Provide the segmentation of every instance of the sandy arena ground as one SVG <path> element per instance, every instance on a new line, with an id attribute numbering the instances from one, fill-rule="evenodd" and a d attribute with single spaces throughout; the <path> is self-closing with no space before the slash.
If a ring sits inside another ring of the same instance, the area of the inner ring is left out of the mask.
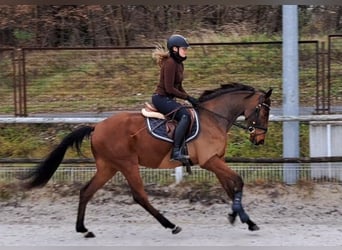
<path id="1" fill-rule="evenodd" d="M 225 204 L 226 197 L 220 198 L 223 193 L 219 188 L 212 188 L 208 191 L 193 190 L 189 187 L 167 187 L 161 192 L 149 190 L 151 203 L 158 209 L 171 221 L 184 229 L 178 235 L 172 235 L 170 230 L 165 229 L 141 207 L 133 202 L 131 196 L 124 192 L 109 188 L 98 191 L 88 206 L 85 223 L 88 228 L 96 234 L 96 238 L 87 239 L 74 231 L 75 226 L 78 198 L 77 192 L 79 188 L 64 186 L 50 186 L 24 193 L 20 192 L 8 199 L 0 201 L 0 246 L 92 246 L 96 245 L 105 246 L 342 246 L 342 184 L 307 184 L 303 186 L 287 186 L 278 184 L 265 186 L 245 187 L 243 203 L 252 220 L 258 224 L 261 230 L 254 232 L 248 231 L 247 226 L 237 220 L 234 226 L 230 225 L 227 219 L 227 214 L 230 210 L 230 205 Z"/>

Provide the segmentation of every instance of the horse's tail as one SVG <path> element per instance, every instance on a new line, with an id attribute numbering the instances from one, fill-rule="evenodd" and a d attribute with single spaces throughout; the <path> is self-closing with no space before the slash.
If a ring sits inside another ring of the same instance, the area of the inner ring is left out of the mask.
<path id="1" fill-rule="evenodd" d="M 51 178 L 55 172 L 62 161 L 66 152 L 69 147 L 74 146 L 79 154 L 82 154 L 80 149 L 82 142 L 85 137 L 89 138 L 90 134 L 95 128 L 91 126 L 83 126 L 68 134 L 62 141 L 46 158 L 43 162 L 39 164 L 36 168 L 25 176 L 19 178 L 25 180 L 30 180 L 22 185 L 26 189 L 31 189 L 37 187 L 41 187 L 45 185 Z"/>

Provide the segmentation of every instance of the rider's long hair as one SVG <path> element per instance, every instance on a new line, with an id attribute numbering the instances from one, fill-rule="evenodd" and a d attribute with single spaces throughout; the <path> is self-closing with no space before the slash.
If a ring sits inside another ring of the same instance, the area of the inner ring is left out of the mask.
<path id="1" fill-rule="evenodd" d="M 162 67 L 163 63 L 170 55 L 169 51 L 164 48 L 163 46 L 159 45 L 158 44 L 154 51 L 153 49 L 152 56 L 152 58 L 156 60 L 157 65 L 160 67 Z"/>

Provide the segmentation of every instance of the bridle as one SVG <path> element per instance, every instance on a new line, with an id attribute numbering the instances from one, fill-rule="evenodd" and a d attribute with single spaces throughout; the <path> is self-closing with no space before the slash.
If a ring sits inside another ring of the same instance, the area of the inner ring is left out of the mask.
<path id="1" fill-rule="evenodd" d="M 242 124 L 235 122 L 232 124 L 247 131 L 251 134 L 259 135 L 266 134 L 268 129 L 264 127 L 258 125 L 257 122 L 258 119 L 260 114 L 260 111 L 262 108 L 269 112 L 270 108 L 270 105 L 269 105 L 263 101 L 258 103 L 254 110 L 249 116 L 245 118 L 245 122 L 251 120 L 249 125 L 246 126 Z M 222 119 L 223 119 L 229 123 L 230 121 L 228 118 L 211 110 L 210 110 L 199 105 L 197 105 L 197 107 L 202 109 Z M 262 130 L 264 132 L 257 134 L 256 134 L 256 129 Z M 253 115 L 256 119 L 250 120 Z"/>
<path id="2" fill-rule="evenodd" d="M 256 106 L 254 110 L 249 116 L 245 118 L 245 122 L 246 121 L 252 120 L 250 121 L 250 125 L 246 126 L 245 125 L 234 122 L 233 125 L 242 128 L 246 130 L 251 134 L 259 135 L 266 134 L 268 129 L 257 124 L 257 120 L 259 119 L 260 111 L 263 107 L 268 113 L 270 109 L 270 105 L 266 104 L 265 102 L 261 102 Z M 262 133 L 260 133 L 256 134 L 256 129 L 262 130 Z M 252 116 L 256 117 L 254 118 L 256 119 L 251 119 Z"/>

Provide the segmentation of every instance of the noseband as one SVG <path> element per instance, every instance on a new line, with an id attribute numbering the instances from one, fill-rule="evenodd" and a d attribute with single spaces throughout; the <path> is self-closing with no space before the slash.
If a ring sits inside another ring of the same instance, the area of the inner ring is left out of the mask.
<path id="1" fill-rule="evenodd" d="M 255 107 L 254 113 L 253 111 L 249 116 L 245 118 L 246 121 L 251 120 L 249 127 L 236 123 L 233 124 L 248 131 L 250 134 L 254 134 L 256 133 L 256 129 L 262 130 L 263 132 L 255 135 L 257 135 L 266 134 L 268 129 L 264 127 L 257 125 L 257 120 L 259 119 L 260 111 L 263 108 L 267 110 L 268 111 L 270 110 L 270 106 L 264 102 L 260 103 Z M 254 118 L 252 121 L 251 118 L 252 116 L 255 116 L 255 120 Z"/>

